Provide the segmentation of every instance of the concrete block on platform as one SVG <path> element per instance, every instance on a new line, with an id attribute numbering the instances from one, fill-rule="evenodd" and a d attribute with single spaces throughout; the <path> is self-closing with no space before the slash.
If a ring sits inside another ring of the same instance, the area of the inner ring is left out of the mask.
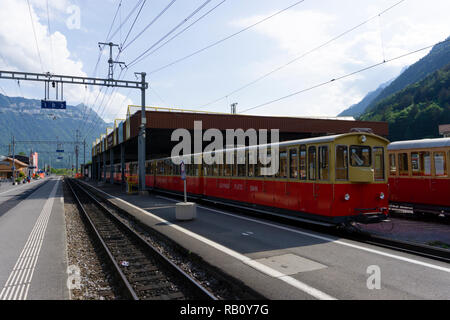
<path id="1" fill-rule="evenodd" d="M 181 203 L 176 203 L 176 219 L 179 220 L 192 220 L 196 218 L 196 203 L 190 202 L 179 202 Z"/>

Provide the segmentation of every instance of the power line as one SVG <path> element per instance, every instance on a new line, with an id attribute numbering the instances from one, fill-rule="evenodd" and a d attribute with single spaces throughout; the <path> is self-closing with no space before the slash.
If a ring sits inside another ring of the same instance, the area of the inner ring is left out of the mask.
<path id="1" fill-rule="evenodd" d="M 225 2 L 227 0 L 222 0 L 221 2 L 212 8 L 189 25 L 173 36 L 156 48 L 140 59 L 141 60 L 143 60 L 163 47 L 171 41 L 183 33 L 187 30 L 192 26 L 205 17 Z M 135 62 L 137 63 L 141 62 L 139 61 Z"/>
<path id="2" fill-rule="evenodd" d="M 144 27 L 144 29 L 139 32 L 122 50 L 122 51 L 126 49 L 128 47 L 137 39 L 151 26 L 170 8 L 177 0 L 172 0 L 154 19 Z"/>
<path id="3" fill-rule="evenodd" d="M 274 17 L 304 2 L 306 0 L 301 0 L 263 19 L 242 29 L 239 31 L 232 34 L 213 43 L 207 46 L 195 51 L 188 55 L 178 59 L 170 63 L 156 69 L 155 69 L 147 74 L 152 74 L 160 71 L 171 66 L 187 59 L 202 52 L 236 36 Z"/>
<path id="4" fill-rule="evenodd" d="M 39 59 L 42 71 L 43 73 L 44 71 L 44 70 L 43 66 L 40 52 L 39 48 L 36 34 L 35 30 L 34 23 L 32 15 L 31 8 L 29 1 L 30 0 L 26 0 L 28 5 L 29 13 L 32 27 L 35 40 L 35 43 Z"/>
<path id="5" fill-rule="evenodd" d="M 77 129 L 81 131 L 82 130 L 84 130 L 86 124 L 88 119 L 89 119 L 89 114 L 86 113 L 87 111 L 88 106 L 84 103 L 86 100 L 86 92 L 85 90 L 85 95 L 83 101 L 84 106 L 84 110 L 81 123 Z M 110 40 L 114 35 L 110 37 L 112 29 L 116 20 L 117 16 L 122 4 L 122 0 L 120 0 L 113 19 L 106 37 L 106 41 L 104 42 L 109 42 Z M 104 47 L 99 47 L 100 49 L 98 57 L 93 73 L 93 77 L 95 77 L 97 73 L 98 66 L 101 58 Z M 119 28 L 120 29 L 125 22 L 126 22 L 137 7 L 136 5 L 134 8 L 129 14 L 125 20 L 121 24 Z M 101 87 L 93 104 L 93 106 L 96 102 L 100 94 L 103 90 L 104 87 Z M 92 109 L 91 107 L 92 111 L 95 111 Z M 141 3 L 142 0 L 140 0 Z"/>
<path id="6" fill-rule="evenodd" d="M 202 108 L 211 105 L 247 88 L 256 83 L 266 78 L 272 74 L 286 67 L 310 54 L 328 45 L 329 44 L 366 24 L 372 20 L 378 17 L 405 1 L 406 0 L 402 0 L 384 10 L 377 14 L 354 26 L 334 37 L 304 53 L 298 56 L 284 64 L 270 71 L 238 88 L 230 92 L 223 96 L 205 104 L 202 105 L 198 108 Z"/>
<path id="7" fill-rule="evenodd" d="M 53 43 L 51 35 L 52 35 L 51 30 L 50 22 L 49 7 L 49 1 L 47 0 L 46 2 L 47 18 L 47 22 L 49 30 L 49 37 L 51 49 L 51 59 L 52 67 L 54 70 L 54 54 Z"/>
<path id="8" fill-rule="evenodd" d="M 383 60 L 383 61 L 361 69 L 355 71 L 336 78 L 331 79 L 331 80 L 320 83 L 305 89 L 300 90 L 285 96 L 266 102 L 250 108 L 244 110 L 238 113 L 242 113 L 259 108 L 285 99 L 311 90 L 331 83 L 351 76 L 356 74 L 376 67 L 395 60 L 402 58 L 421 51 L 428 49 L 433 47 L 435 45 L 431 45 L 424 47 L 407 53 L 390 59 Z M 450 41 L 450 40 L 445 40 L 440 43 L 444 43 Z"/>
<path id="9" fill-rule="evenodd" d="M 136 58 L 130 62 L 130 66 L 131 66 L 136 63 L 142 57 L 157 45 L 171 34 L 174 32 L 181 26 L 185 23 L 203 8 L 212 0 L 208 0 L 203 3 L 197 8 L 189 15 L 179 23 L 161 38 Z"/>
<path id="10" fill-rule="evenodd" d="M 124 40 L 122 44 L 121 49 L 122 51 L 123 44 L 125 44 L 138 18 L 147 0 L 144 0 L 134 20 Z"/>
<path id="11" fill-rule="evenodd" d="M 117 60 L 121 53 L 133 42 L 137 39 L 152 25 L 173 5 L 176 0 L 172 0 L 146 27 L 129 43 L 121 49 L 116 57 L 116 61 Z M 109 98 L 103 108 L 99 115 L 98 113 L 98 115 L 100 119 L 103 115 L 107 105 L 109 105 L 110 102 L 113 97 L 116 93 L 117 88 L 114 88 L 111 92 Z M 91 126 L 86 134 L 86 138 L 87 137 L 95 126 L 91 124 Z M 145 3 L 144 1 L 135 19 L 135 22 L 141 12 L 142 8 Z M 135 24 L 134 21 L 127 35 L 127 38 L 133 28 Z M 98 111 L 100 110 L 104 100 L 106 93 L 103 97 L 102 101 L 99 106 Z M 95 121 L 95 125 L 98 123 L 99 119 L 93 121 Z M 125 78 L 126 72 L 128 71 L 128 67 L 124 75 Z M 123 44 L 124 46 L 126 42 L 126 39 Z M 122 74 L 123 70 L 122 68 L 121 74 Z M 119 77 L 118 77 L 120 80 L 120 74 Z M 208 0 L 208 2 L 210 1 L 212 0 Z"/>
<path id="12" fill-rule="evenodd" d="M 142 2 L 143 0 L 139 0 L 137 4 L 133 8 L 127 16 L 120 25 L 112 34 L 110 37 L 112 39 L 122 27 L 128 20 L 134 12 L 139 6 Z M 145 1 L 147 0 L 144 0 Z"/>
<path id="13" fill-rule="evenodd" d="M 140 0 L 127 16 L 124 21 L 120 24 L 119 28 L 109 37 L 110 31 L 108 34 L 106 42 L 107 42 L 114 37 L 114 36 L 128 20 L 136 10 L 139 6 L 142 2 L 142 4 L 131 26 L 123 43 L 121 44 L 123 45 L 125 44 L 129 35 L 132 31 L 139 16 L 147 0 Z M 97 113 L 97 116 L 101 117 L 101 116 L 98 112 L 100 111 L 102 103 L 101 103 L 97 109 L 96 113 Z M 97 96 L 94 102 L 94 104 L 95 104 L 102 91 L 103 86 L 97 95 Z M 119 57 L 122 51 L 123 50 L 119 50 L 119 52 L 114 60 L 118 60 Z M 114 88 L 111 93 L 115 92 L 118 88 Z M 110 30 L 111 30 L 113 25 L 112 23 Z M 115 70 L 115 65 L 114 67 L 114 72 Z M 87 121 L 83 123 L 85 124 Z M 83 126 L 84 130 L 85 126 Z M 117 16 L 117 11 L 116 14 Z M 115 18 L 113 21 L 114 22 Z M 98 60 L 97 63 L 98 65 Z M 98 123 L 98 118 L 97 121 Z"/>

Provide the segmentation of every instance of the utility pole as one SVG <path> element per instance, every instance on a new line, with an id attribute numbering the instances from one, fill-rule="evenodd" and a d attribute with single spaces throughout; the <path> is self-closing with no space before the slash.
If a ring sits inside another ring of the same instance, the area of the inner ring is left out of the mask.
<path id="1" fill-rule="evenodd" d="M 237 109 L 236 108 L 238 104 L 239 103 L 232 103 L 231 106 L 231 114 L 236 114 Z"/>
<path id="2" fill-rule="evenodd" d="M 78 155 L 79 149 L 78 151 L 79 147 L 79 131 L 77 128 L 76 133 L 76 142 L 75 149 L 76 165 L 76 171 L 74 172 L 78 173 Z"/>
<path id="3" fill-rule="evenodd" d="M 13 163 L 12 168 L 13 184 L 15 181 L 15 138 L 13 135 L 12 139 L 13 151 Z"/>
<path id="4" fill-rule="evenodd" d="M 100 48 L 100 45 L 108 45 L 110 48 L 110 56 L 108 60 L 109 67 L 108 78 L 109 80 L 113 80 L 113 76 L 114 64 L 119 64 L 119 66 L 124 65 L 126 64 L 123 62 L 114 61 L 113 59 L 112 52 L 113 47 L 119 47 L 119 45 L 111 42 L 108 43 L 98 42 Z"/>
<path id="5" fill-rule="evenodd" d="M 138 139 L 138 160 L 139 180 L 138 178 L 139 183 L 138 185 L 139 193 L 142 194 L 145 192 L 145 169 L 146 147 L 146 120 L 145 101 L 145 97 L 146 81 L 145 83 L 146 73 L 144 72 L 140 73 L 134 73 L 141 76 L 141 122 L 139 134 Z"/>
<path id="6" fill-rule="evenodd" d="M 140 73 L 141 77 L 141 81 L 133 81 L 113 79 L 113 74 L 114 64 L 125 65 L 125 63 L 112 60 L 112 48 L 119 45 L 111 43 L 99 43 L 99 45 L 108 45 L 110 48 L 109 70 L 108 79 L 101 78 L 70 76 L 47 73 L 35 73 L 15 71 L 0 70 L 0 79 L 7 79 L 17 81 L 33 81 L 44 82 L 46 86 L 46 92 L 45 96 L 47 97 L 48 85 L 50 83 L 57 85 L 69 84 L 73 85 L 94 86 L 121 88 L 137 89 L 141 90 L 143 118 L 139 138 L 139 149 L 138 154 L 140 155 L 139 162 L 140 167 L 139 174 L 139 190 L 143 191 L 145 188 L 145 128 L 146 124 L 145 119 L 145 90 L 148 89 L 148 85 L 145 81 L 145 73 Z M 65 105 L 65 101 L 51 101 L 41 100 L 41 108 L 50 109 L 66 109 Z"/>
<path id="7" fill-rule="evenodd" d="M 83 163 L 85 167 L 86 165 L 86 148 L 85 150 L 86 146 L 86 140 L 84 140 L 83 143 L 83 151 L 84 155 L 82 156 L 84 156 Z"/>

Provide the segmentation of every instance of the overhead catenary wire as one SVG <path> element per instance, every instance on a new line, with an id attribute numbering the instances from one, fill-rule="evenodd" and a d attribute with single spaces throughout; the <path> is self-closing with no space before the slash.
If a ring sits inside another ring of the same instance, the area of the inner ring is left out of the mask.
<path id="1" fill-rule="evenodd" d="M 206 0 L 190 14 L 173 28 L 161 38 L 137 57 L 130 62 L 129 65 L 131 66 L 136 63 L 139 59 L 149 52 L 152 49 L 156 46 L 162 41 L 169 36 L 190 19 L 202 9 L 210 2 L 213 0 Z"/>
<path id="2" fill-rule="evenodd" d="M 369 22 L 376 18 L 378 18 L 385 13 L 390 10 L 407 0 L 402 0 L 389 7 L 383 10 L 377 14 L 367 19 L 348 29 L 334 37 L 333 37 L 321 44 L 305 52 L 284 64 L 269 71 L 255 79 L 224 95 L 216 99 L 205 104 L 200 105 L 199 108 L 203 108 L 225 99 L 230 96 L 247 88 L 260 81 L 277 72 L 299 60 L 324 47 L 344 36 L 361 27 L 365 25 Z M 384 58 L 384 48 L 383 50 L 383 60 Z"/>
<path id="3" fill-rule="evenodd" d="M 52 35 L 50 21 L 49 4 L 49 0 L 47 0 L 46 3 L 47 18 L 48 30 L 49 38 L 51 49 L 51 63 L 53 70 L 54 68 L 54 53 Z"/>
<path id="4" fill-rule="evenodd" d="M 33 31 L 37 53 L 40 63 L 41 67 L 41 71 L 44 73 L 45 72 L 44 69 L 43 65 L 40 51 L 39 47 L 36 33 L 33 18 L 31 8 L 29 1 L 30 0 L 26 0 L 30 17 L 31 24 Z"/>
<path id="5" fill-rule="evenodd" d="M 122 43 L 120 51 L 121 49 L 122 51 L 123 44 L 126 43 L 126 42 L 128 38 L 131 33 L 132 29 L 134 28 L 135 24 L 136 23 L 139 16 L 143 8 L 146 3 L 147 0 L 144 0 L 131 26 L 123 42 Z"/>
<path id="6" fill-rule="evenodd" d="M 303 89 L 281 97 L 255 106 L 241 111 L 240 113 L 248 112 L 248 111 L 257 109 L 276 102 L 283 100 L 302 93 L 306 92 L 331 83 L 351 76 L 387 63 L 396 60 L 400 59 L 427 49 L 431 48 L 436 44 L 434 44 L 400 55 L 393 58 L 386 59 L 378 63 L 360 69 L 332 79 L 324 82 L 319 83 L 310 87 Z M 443 43 L 450 41 L 450 39 L 440 42 Z"/>
<path id="7" fill-rule="evenodd" d="M 141 5 L 141 6 L 132 24 L 122 45 L 126 44 L 128 37 L 132 31 L 139 16 L 146 2 L 146 0 L 140 0 L 135 6 L 132 10 L 127 16 L 125 20 L 121 23 L 120 27 L 116 30 L 116 32 L 111 35 L 111 39 L 116 34 L 118 30 L 122 27 L 131 16 L 136 9 Z M 101 118 L 103 116 L 103 112 L 102 111 L 99 115 L 98 113 L 100 110 L 104 99 L 102 99 L 102 102 L 97 109 L 97 116 Z M 109 98 L 108 101 L 110 101 L 112 97 L 115 93 L 117 90 L 117 88 L 114 88 L 111 92 L 110 100 Z M 121 47 L 115 59 L 115 60 L 119 60 L 118 59 L 123 50 Z M 102 90 L 100 90 L 98 94 L 94 103 L 95 104 Z M 93 123 L 97 124 L 98 122 L 98 118 L 96 122 L 94 119 Z M 91 131 L 90 127 L 87 131 L 89 132 Z M 114 71 L 116 67 L 117 66 L 114 66 Z M 157 15 L 161 17 L 161 14 Z M 118 78 L 119 80 L 120 78 L 120 74 Z M 88 134 L 86 134 L 85 137 L 86 138 Z M 167 10 L 163 10 L 164 12 Z"/>
<path id="8" fill-rule="evenodd" d="M 89 115 L 87 115 L 87 110 L 88 106 L 86 104 L 86 98 L 87 92 L 85 89 L 85 94 L 83 100 L 84 110 L 81 119 L 82 119 L 80 125 L 76 129 L 82 131 L 80 130 L 84 129 L 86 123 L 88 119 Z M 120 9 L 122 4 L 122 0 L 120 0 L 116 10 L 112 21 L 106 37 L 106 41 L 107 43 L 110 39 L 110 35 Z M 98 65 L 99 65 L 103 50 L 103 47 L 100 47 L 100 49 L 96 63 L 96 64 L 92 73 L 92 76 L 95 77 L 97 73 Z M 97 96 L 97 99 L 103 88 L 103 87 L 101 87 Z M 89 92 L 89 97 L 90 95 L 90 90 Z"/>
<path id="9" fill-rule="evenodd" d="M 135 18 L 135 19 L 128 32 L 127 37 L 131 32 L 134 26 L 136 21 L 140 14 L 143 7 L 147 0 L 139 0 L 138 2 L 129 13 L 126 18 L 122 21 L 116 31 L 111 34 L 112 29 L 122 4 L 122 0 L 120 0 L 119 4 L 108 32 L 105 43 L 111 40 L 130 18 L 137 8 L 141 5 L 141 7 Z M 103 51 L 103 47 L 100 47 L 100 51 L 94 71 L 94 77 L 95 77 L 100 60 Z M 89 116 L 88 114 L 85 120 L 85 115 L 83 115 L 82 119 L 82 124 L 80 128 L 84 130 Z M 101 87 L 92 105 L 95 105 L 100 95 L 103 91 L 104 87 Z M 96 113 L 100 110 L 101 106 L 99 106 L 95 112 L 93 108 L 94 113 L 90 113 L 92 114 Z M 117 60 L 120 54 L 120 50 L 119 53 L 115 60 Z M 127 41 L 125 39 L 124 43 Z M 86 106 L 85 107 L 86 112 Z"/>
<path id="10" fill-rule="evenodd" d="M 143 57 L 141 59 L 143 60 L 163 47 L 167 44 L 186 31 L 191 27 L 204 18 L 209 14 L 212 12 L 225 2 L 226 2 L 226 0 L 222 0 L 222 1 L 212 8 L 205 13 L 197 19 L 180 31 L 166 41 L 164 42 L 153 50 L 149 52 Z M 139 62 L 138 60 L 137 63 Z"/>
<path id="11" fill-rule="evenodd" d="M 148 75 L 155 73 L 174 65 L 185 60 L 202 52 L 215 46 L 236 36 L 264 22 L 292 8 L 304 2 L 306 0 L 297 1 L 297 2 L 281 10 L 262 19 L 257 22 L 250 25 L 228 36 L 212 43 L 183 57 L 176 60 L 159 68 L 155 69 L 148 73 Z M 134 61 L 135 62 L 130 63 L 128 67 L 131 67 L 144 59 Z"/>
<path id="12" fill-rule="evenodd" d="M 176 0 L 172 0 L 162 11 L 158 13 L 156 17 L 131 41 L 134 41 L 142 35 L 144 31 L 148 30 L 148 28 L 156 22 L 170 7 Z M 103 108 L 100 114 L 98 114 L 99 118 L 102 118 L 103 115 L 107 105 L 109 105 L 110 102 L 113 96 L 116 94 L 117 88 L 114 88 L 111 92 L 109 98 Z M 124 47 L 119 50 L 119 52 L 116 57 L 116 61 L 120 55 L 128 46 L 131 42 L 127 45 L 126 44 L 125 46 L 126 42 L 125 40 L 123 44 Z M 87 130 L 86 137 L 91 132 L 93 127 L 98 123 L 99 119 L 96 119 L 98 120 L 94 122 L 89 130 Z M 135 24 L 133 23 L 128 34 L 132 33 L 131 32 L 132 27 L 133 28 Z M 117 79 L 121 79 L 121 75 L 123 71 L 123 69 L 122 69 L 120 74 Z M 129 69 L 127 68 L 123 76 L 124 78 Z M 135 20 L 136 20 L 139 15 L 141 11 L 140 9 Z M 104 99 L 102 99 L 102 103 L 101 102 L 100 106 L 102 105 Z M 99 111 L 101 107 L 98 108 Z M 209 3 L 210 0 L 208 0 Z"/>
<path id="13" fill-rule="evenodd" d="M 139 0 L 133 8 L 115 31 L 111 34 L 109 38 L 112 39 L 120 30 L 123 26 L 128 20 L 131 16 L 137 9 L 140 5 L 141 5 L 142 1 L 147 1 L 145 0 Z"/>
<path id="14" fill-rule="evenodd" d="M 122 51 L 126 49 L 128 47 L 135 41 L 151 26 L 170 8 L 177 0 L 171 0 L 171 2 L 149 23 L 144 27 L 144 29 L 139 32 L 127 45 L 123 47 Z"/>

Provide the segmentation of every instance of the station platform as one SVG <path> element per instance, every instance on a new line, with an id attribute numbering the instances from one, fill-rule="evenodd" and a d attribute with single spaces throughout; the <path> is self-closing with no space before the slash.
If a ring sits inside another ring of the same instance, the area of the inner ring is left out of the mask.
<path id="1" fill-rule="evenodd" d="M 175 218 L 175 203 L 180 201 L 151 193 L 143 196 L 127 194 L 117 185 L 82 182 L 93 186 L 113 203 L 136 217 L 147 225 L 173 240 L 186 249 L 196 254 L 225 273 L 239 280 L 268 299 L 352 299 L 450 299 L 450 266 L 446 263 L 374 246 L 337 238 L 297 227 L 198 205 L 196 220 L 179 222 Z"/>
<path id="2" fill-rule="evenodd" d="M 69 298 L 69 293 L 66 282 L 67 276 L 66 242 L 62 180 L 56 177 L 48 177 L 29 184 L 8 187 L 0 191 L 0 254 L 1 258 L 0 269 L 0 300 L 60 300 Z"/>

